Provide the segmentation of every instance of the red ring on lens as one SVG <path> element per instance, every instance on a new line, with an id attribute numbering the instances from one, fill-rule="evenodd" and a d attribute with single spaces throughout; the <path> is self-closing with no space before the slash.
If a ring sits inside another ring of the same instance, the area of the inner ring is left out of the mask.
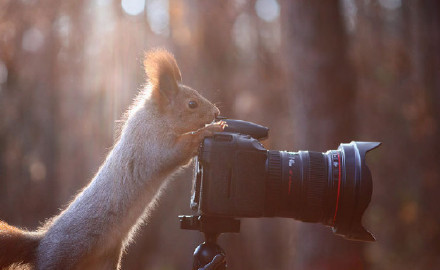
<path id="1" fill-rule="evenodd" d="M 337 194 L 336 205 L 335 212 L 333 220 L 333 224 L 334 226 L 336 222 L 336 218 L 338 210 L 339 200 L 340 195 L 341 177 L 341 162 L 339 152 L 338 155 L 338 167 L 339 171 L 338 176 L 338 187 Z"/>

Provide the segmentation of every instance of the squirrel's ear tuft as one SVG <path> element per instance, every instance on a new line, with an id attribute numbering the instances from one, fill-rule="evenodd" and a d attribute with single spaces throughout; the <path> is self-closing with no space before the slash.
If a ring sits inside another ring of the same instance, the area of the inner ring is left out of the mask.
<path id="1" fill-rule="evenodd" d="M 145 53 L 144 64 L 145 71 L 147 76 L 148 76 L 148 80 L 152 87 L 152 96 L 157 99 L 161 103 L 166 102 L 170 102 L 179 89 L 177 84 L 181 82 L 181 74 L 174 57 L 171 53 L 164 49 L 155 49 Z"/>

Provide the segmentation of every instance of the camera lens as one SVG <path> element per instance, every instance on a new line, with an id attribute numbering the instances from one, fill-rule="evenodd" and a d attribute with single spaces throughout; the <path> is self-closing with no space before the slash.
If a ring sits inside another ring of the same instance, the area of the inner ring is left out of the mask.
<path id="1" fill-rule="evenodd" d="M 289 217 L 306 222 L 321 223 L 333 227 L 334 232 L 350 239 L 369 241 L 374 241 L 374 237 L 361 224 L 362 216 L 371 199 L 372 187 L 371 173 L 365 163 L 365 153 L 381 145 L 380 143 L 370 142 L 352 142 L 348 144 L 341 144 L 337 150 L 330 150 L 325 153 L 309 151 L 290 152 L 269 150 L 266 167 L 267 174 L 266 181 L 266 193 L 265 216 Z"/>

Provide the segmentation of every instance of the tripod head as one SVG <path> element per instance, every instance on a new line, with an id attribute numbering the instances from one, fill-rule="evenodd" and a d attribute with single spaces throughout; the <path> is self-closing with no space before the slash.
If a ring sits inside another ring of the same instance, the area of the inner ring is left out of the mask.
<path id="1" fill-rule="evenodd" d="M 216 243 L 219 235 L 225 232 L 240 232 L 240 221 L 232 218 L 212 217 L 200 215 L 195 216 L 179 216 L 181 229 L 194 230 L 198 230 L 204 234 L 205 241 L 196 248 L 194 252 L 193 266 L 192 270 L 223 270 L 227 268 L 226 261 L 226 255 L 223 249 Z"/>

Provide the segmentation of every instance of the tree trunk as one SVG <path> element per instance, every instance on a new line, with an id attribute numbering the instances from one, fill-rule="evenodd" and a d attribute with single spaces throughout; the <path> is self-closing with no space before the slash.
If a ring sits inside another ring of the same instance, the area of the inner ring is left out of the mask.
<path id="1" fill-rule="evenodd" d="M 356 80 L 347 56 L 348 43 L 338 0 L 324 1 L 315 0 L 311 1 L 300 1 L 287 1 L 287 13 L 286 17 L 291 21 L 285 24 L 288 37 L 286 52 L 289 60 L 288 72 L 291 83 L 290 104 L 295 133 L 295 149 L 322 151 L 330 149 L 336 149 L 341 142 L 349 142 L 355 139 L 355 98 Z M 296 254 L 289 263 L 291 268 L 298 269 L 358 269 L 363 268 L 362 252 L 363 244 L 359 242 L 351 242 L 332 234 L 331 230 L 321 225 L 304 224 L 300 224 L 296 245 Z"/>
<path id="2" fill-rule="evenodd" d="M 421 259 L 416 267 L 420 269 L 436 269 L 440 267 L 440 260 L 439 256 L 440 250 L 440 231 L 438 227 L 440 223 L 440 209 L 438 201 L 440 186 L 440 169 L 439 165 L 440 157 L 440 2 L 436 0 L 428 1 L 411 1 L 409 5 L 414 27 L 412 31 L 411 58 L 414 70 L 413 75 L 419 86 L 414 93 L 415 106 L 424 105 L 418 112 L 418 119 L 413 123 L 414 130 L 411 135 L 416 134 L 417 139 L 414 149 L 414 153 L 406 156 L 410 164 L 406 170 L 418 169 L 420 192 L 420 206 L 415 205 L 417 224 L 413 232 L 405 236 L 405 238 L 420 241 L 425 244 L 421 246 L 412 244 L 409 248 L 417 247 L 417 251 L 413 256 Z M 418 157 L 416 163 L 410 157 Z"/>

